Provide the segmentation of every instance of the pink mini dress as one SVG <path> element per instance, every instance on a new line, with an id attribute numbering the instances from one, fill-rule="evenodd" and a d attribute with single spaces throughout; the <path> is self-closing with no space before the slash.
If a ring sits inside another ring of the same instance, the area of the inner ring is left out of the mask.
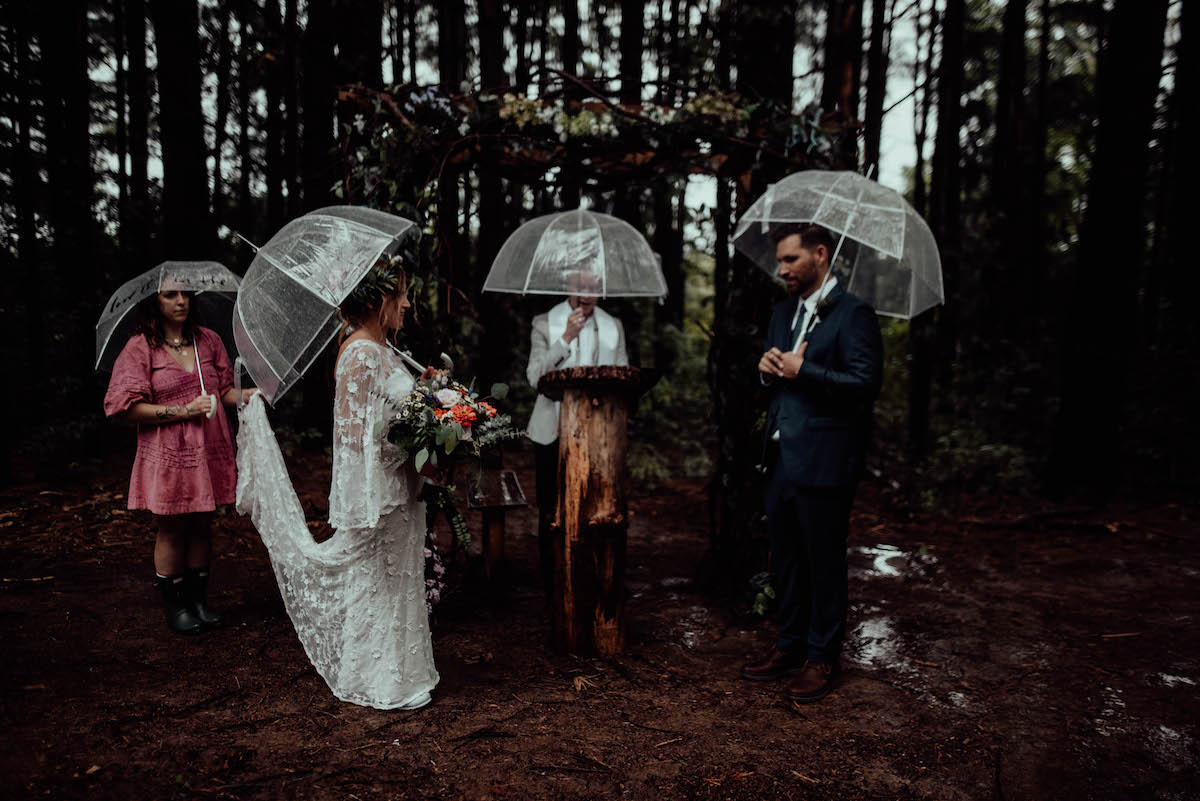
<path id="1" fill-rule="evenodd" d="M 220 337 L 208 328 L 196 327 L 196 346 L 207 392 L 217 395 L 217 409 L 212 419 L 202 416 L 161 425 L 137 425 L 137 452 L 133 466 L 128 497 L 128 509 L 147 509 L 159 516 L 214 511 L 217 505 L 235 502 L 237 480 L 233 433 L 221 398 L 233 385 L 233 370 Z M 165 347 L 151 348 L 142 334 L 136 334 L 130 339 L 116 360 L 104 402 L 105 415 L 112 418 L 140 402 L 161 405 L 186 405 L 202 393 L 199 376 L 182 368 Z"/>

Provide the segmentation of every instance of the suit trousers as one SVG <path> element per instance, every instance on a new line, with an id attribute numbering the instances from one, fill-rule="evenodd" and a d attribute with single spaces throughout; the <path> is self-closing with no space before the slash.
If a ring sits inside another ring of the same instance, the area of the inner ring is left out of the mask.
<path id="1" fill-rule="evenodd" d="M 559 444 L 557 440 L 548 444 L 535 444 L 535 481 L 536 499 L 539 512 L 538 533 L 539 557 L 539 566 L 547 596 L 551 594 L 553 587 L 553 554 L 550 527 L 556 513 Z"/>
<path id="2" fill-rule="evenodd" d="M 847 539 L 854 488 L 819 489 L 799 487 L 787 481 L 780 469 L 775 469 L 765 498 L 777 604 L 777 649 L 790 654 L 802 654 L 809 660 L 829 664 L 837 662 L 845 635 L 848 600 Z"/>

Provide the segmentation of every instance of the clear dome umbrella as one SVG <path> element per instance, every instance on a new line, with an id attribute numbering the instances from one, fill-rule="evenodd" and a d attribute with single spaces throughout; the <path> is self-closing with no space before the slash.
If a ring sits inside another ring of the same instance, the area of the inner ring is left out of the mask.
<path id="1" fill-rule="evenodd" d="M 334 206 L 313 211 L 288 223 L 259 249 L 244 278 L 233 314 L 233 329 L 240 359 L 266 400 L 273 404 L 300 378 L 341 327 L 336 309 L 382 255 L 394 254 L 406 238 L 420 235 L 413 221 L 373 209 L 350 206 Z"/>
<path id="2" fill-rule="evenodd" d="M 96 326 L 96 344 L 95 369 L 109 370 L 139 323 L 134 309 L 143 300 L 162 291 L 177 290 L 195 292 L 190 316 L 193 323 L 213 330 L 220 335 L 231 355 L 235 356 L 231 328 L 232 311 L 240 282 L 239 277 L 221 264 L 213 261 L 166 261 L 122 285 L 108 300 Z"/>
<path id="3" fill-rule="evenodd" d="M 508 238 L 498 253 L 484 282 L 483 291 L 528 294 L 565 295 L 579 285 L 596 287 L 595 294 L 601 297 L 664 297 L 668 292 L 658 258 L 640 232 L 627 222 L 609 215 L 584 209 L 543 215 L 525 223 Z"/>
<path id="4" fill-rule="evenodd" d="M 839 240 L 830 261 L 843 286 L 883 315 L 909 319 L 945 301 L 939 252 L 929 226 L 899 193 L 855 172 L 810 170 L 795 173 L 772 185 L 739 219 L 734 236 L 734 245 L 774 278 L 778 267 L 771 230 L 784 223 L 816 223 L 830 230 Z"/>

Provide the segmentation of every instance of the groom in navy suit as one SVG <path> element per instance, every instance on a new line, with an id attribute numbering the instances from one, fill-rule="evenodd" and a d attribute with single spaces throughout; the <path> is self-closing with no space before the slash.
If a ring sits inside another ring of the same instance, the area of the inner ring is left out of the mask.
<path id="1" fill-rule="evenodd" d="M 778 274 L 787 286 L 789 298 L 775 307 L 758 371 L 769 392 L 764 464 L 770 473 L 765 499 L 778 610 L 776 646 L 764 661 L 743 667 L 743 678 L 765 681 L 791 676 L 788 697 L 799 703 L 818 701 L 828 693 L 840 670 L 839 658 L 846 627 L 847 597 L 846 545 L 853 494 L 863 470 L 874 405 L 882 380 L 882 339 L 873 308 L 843 289 L 829 272 L 834 243 L 829 230 L 809 222 L 779 225 L 771 233 L 779 263 Z"/>

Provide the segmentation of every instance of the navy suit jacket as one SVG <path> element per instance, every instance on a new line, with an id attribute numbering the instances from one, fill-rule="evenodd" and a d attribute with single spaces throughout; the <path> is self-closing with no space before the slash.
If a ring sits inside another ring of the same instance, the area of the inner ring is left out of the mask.
<path id="1" fill-rule="evenodd" d="M 817 310 L 821 320 L 810 332 L 804 361 L 795 379 L 769 378 L 770 401 L 765 437 L 780 431 L 780 458 L 776 470 L 783 470 L 783 478 L 794 486 L 816 488 L 851 488 L 862 476 L 872 420 L 872 410 L 882 382 L 882 337 L 874 310 L 857 297 L 836 286 Z M 776 347 L 787 353 L 793 346 L 790 330 L 793 316 L 801 300 L 797 295 L 775 306 L 768 330 L 766 349 Z"/>

